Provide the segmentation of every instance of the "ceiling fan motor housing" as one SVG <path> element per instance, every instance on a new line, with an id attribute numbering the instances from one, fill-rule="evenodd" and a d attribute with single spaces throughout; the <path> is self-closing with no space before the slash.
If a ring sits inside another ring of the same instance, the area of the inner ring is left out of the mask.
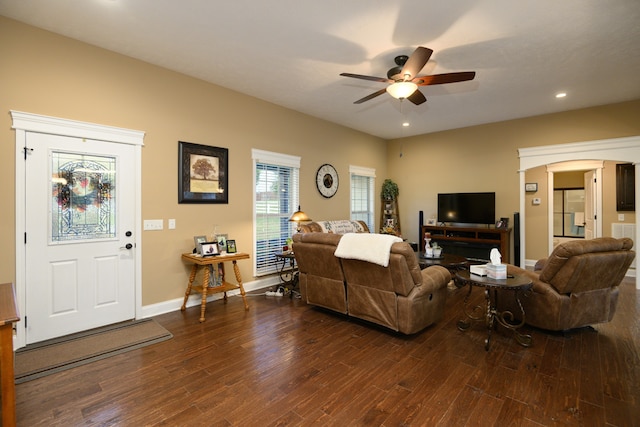
<path id="1" fill-rule="evenodd" d="M 400 55 L 396 56 L 394 60 L 397 66 L 392 68 L 388 70 L 387 75 L 388 78 L 395 81 L 404 79 L 401 75 L 402 70 L 405 64 L 409 58 L 407 55 Z"/>

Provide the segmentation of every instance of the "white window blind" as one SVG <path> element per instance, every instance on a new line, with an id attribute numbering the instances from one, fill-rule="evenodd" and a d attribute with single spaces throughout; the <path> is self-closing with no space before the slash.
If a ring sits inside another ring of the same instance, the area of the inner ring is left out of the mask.
<path id="1" fill-rule="evenodd" d="M 350 203 L 351 207 L 350 218 L 353 220 L 361 220 L 365 222 L 371 231 L 375 231 L 374 224 L 374 207 L 375 169 L 354 166 L 350 166 L 350 184 L 351 190 Z"/>
<path id="2" fill-rule="evenodd" d="M 299 177 L 300 157 L 253 149 L 252 154 L 254 162 L 254 255 L 254 275 L 259 276 L 278 272 L 274 252 L 282 248 L 295 231 L 295 223 L 288 221 L 289 216 L 297 210 L 299 202 Z"/>

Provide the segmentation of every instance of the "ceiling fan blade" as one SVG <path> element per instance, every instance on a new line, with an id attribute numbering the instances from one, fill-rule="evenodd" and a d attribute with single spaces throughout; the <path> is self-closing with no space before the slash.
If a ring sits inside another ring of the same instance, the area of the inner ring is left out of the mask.
<path id="1" fill-rule="evenodd" d="M 413 79 L 422 69 L 425 66 L 433 52 L 431 49 L 420 46 L 414 51 L 405 64 L 402 70 L 401 75 L 405 81 Z"/>
<path id="2" fill-rule="evenodd" d="M 433 85 L 451 83 L 472 80 L 474 79 L 476 73 L 472 71 L 470 72 L 456 72 L 448 73 L 426 76 L 420 76 L 413 79 L 412 81 L 416 84 L 420 86 Z"/>
<path id="3" fill-rule="evenodd" d="M 407 99 L 416 105 L 419 105 L 425 102 L 426 102 L 426 98 L 423 93 L 419 90 L 415 90 Z"/>
<path id="4" fill-rule="evenodd" d="M 386 88 L 384 88 L 380 90 L 369 95 L 354 102 L 354 104 L 360 104 L 364 102 L 372 99 L 386 92 Z"/>
<path id="5" fill-rule="evenodd" d="M 386 83 L 390 83 L 393 82 L 392 80 L 385 78 L 355 74 L 347 73 L 341 73 L 340 75 L 342 76 L 373 81 Z"/>

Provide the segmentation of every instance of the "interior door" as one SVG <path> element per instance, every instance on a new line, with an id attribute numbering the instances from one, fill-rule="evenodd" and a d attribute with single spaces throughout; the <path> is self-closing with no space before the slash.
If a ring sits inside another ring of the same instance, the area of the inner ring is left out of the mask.
<path id="1" fill-rule="evenodd" d="M 592 170 L 584 173 L 585 202 L 584 227 L 585 229 L 584 234 L 586 239 L 592 239 L 597 237 L 595 224 L 596 220 L 597 204 L 597 197 L 595 181 L 596 177 L 596 170 Z"/>
<path id="2" fill-rule="evenodd" d="M 135 220 L 135 191 L 130 183 L 134 182 L 134 147 L 130 145 L 32 132 L 26 132 L 25 198 L 26 322 L 26 344 L 135 318 Z"/>

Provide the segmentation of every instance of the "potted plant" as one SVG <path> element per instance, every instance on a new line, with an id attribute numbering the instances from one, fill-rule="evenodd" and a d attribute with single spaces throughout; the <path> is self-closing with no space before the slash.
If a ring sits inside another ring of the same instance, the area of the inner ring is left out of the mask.
<path id="1" fill-rule="evenodd" d="M 381 197 L 385 200 L 394 200 L 399 194 L 399 189 L 397 184 L 390 179 L 385 179 L 382 185 Z"/>
<path id="2" fill-rule="evenodd" d="M 442 247 L 439 246 L 437 242 L 434 242 L 432 246 L 433 256 L 437 258 L 439 258 L 441 255 L 442 251 Z"/>

